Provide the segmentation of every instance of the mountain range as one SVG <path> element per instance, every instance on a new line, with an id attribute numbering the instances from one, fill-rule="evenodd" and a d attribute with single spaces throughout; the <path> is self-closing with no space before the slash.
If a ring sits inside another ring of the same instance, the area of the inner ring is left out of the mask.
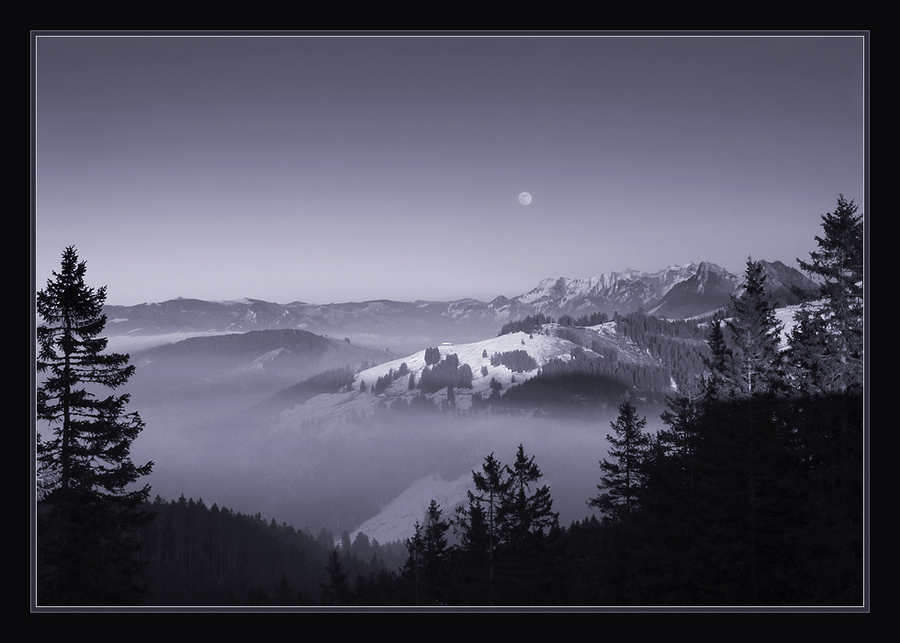
<path id="1" fill-rule="evenodd" d="M 125 338 L 201 335 L 245 332 L 253 330 L 297 329 L 331 337 L 345 338 L 368 347 L 386 348 L 401 354 L 435 343 L 474 341 L 496 333 L 505 323 L 538 313 L 555 319 L 566 315 L 574 317 L 599 313 L 610 316 L 642 310 L 660 318 L 683 319 L 707 314 L 727 306 L 731 296 L 740 286 L 740 279 L 717 265 L 705 262 L 668 267 L 656 272 L 629 270 L 585 278 L 549 277 L 524 294 L 509 298 L 501 296 L 487 302 L 474 299 L 447 301 L 406 301 L 380 300 L 324 304 L 297 302 L 282 304 L 253 299 L 214 301 L 181 298 L 162 302 L 123 306 L 106 305 L 108 335 Z M 815 290 L 815 285 L 797 270 L 779 262 L 764 262 L 768 289 L 776 306 L 793 305 Z"/>

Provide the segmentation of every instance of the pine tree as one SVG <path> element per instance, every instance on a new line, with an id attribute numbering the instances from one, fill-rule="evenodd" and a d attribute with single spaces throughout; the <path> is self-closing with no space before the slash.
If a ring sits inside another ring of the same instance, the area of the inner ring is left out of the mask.
<path id="1" fill-rule="evenodd" d="M 431 366 L 436 364 L 441 361 L 441 355 L 439 347 L 431 347 L 425 349 L 424 357 L 426 365 Z"/>
<path id="2" fill-rule="evenodd" d="M 601 482 L 597 487 L 601 494 L 588 501 L 588 505 L 596 508 L 613 521 L 622 521 L 638 510 L 640 496 L 645 477 L 644 462 L 651 443 L 649 436 L 643 430 L 646 425 L 646 418 L 639 417 L 635 407 L 627 397 L 618 407 L 619 414 L 616 420 L 610 423 L 614 433 L 607 436 L 610 446 L 609 453 L 611 460 L 601 459 L 600 466 L 602 471 Z"/>
<path id="3" fill-rule="evenodd" d="M 97 397 L 105 389 L 115 389 L 125 384 L 135 371 L 127 354 L 106 353 L 107 339 L 100 336 L 107 321 L 102 311 L 107 288 L 90 288 L 85 284 L 86 262 L 80 261 L 73 246 L 63 252 L 61 269 L 37 295 L 36 308 L 45 323 L 37 327 L 39 385 L 36 392 L 37 419 L 52 430 L 51 438 L 39 441 L 37 455 L 41 469 L 59 474 L 55 487 L 44 495 L 38 506 L 38 597 L 43 604 L 118 604 L 136 601 L 136 533 L 151 516 L 140 507 L 149 495 L 149 485 L 133 488 L 136 482 L 151 471 L 153 462 L 137 467 L 130 458 L 130 445 L 145 426 L 138 413 L 125 411 L 130 398 L 128 394 Z"/>
<path id="4" fill-rule="evenodd" d="M 694 418 L 699 421 L 694 455 L 689 462 L 695 491 L 685 496 L 686 506 L 685 517 L 693 522 L 694 543 L 706 543 L 701 566 L 693 551 L 686 549 L 695 561 L 690 567 L 695 586 L 723 600 L 744 604 L 777 594 L 773 567 L 788 546 L 777 529 L 785 527 L 792 516 L 786 505 L 796 496 L 793 474 L 792 430 L 779 419 L 787 383 L 781 340 L 782 327 L 766 292 L 766 278 L 762 263 L 748 259 L 743 289 L 731 299 L 731 315 L 723 327 L 716 322 L 710 335 L 710 377 Z M 724 569 L 732 569 L 745 580 L 740 586 L 715 579 Z"/>
<path id="5" fill-rule="evenodd" d="M 732 334 L 732 353 L 735 359 L 742 392 L 746 395 L 773 390 L 780 385 L 779 364 L 779 348 L 782 325 L 776 318 L 775 311 L 766 293 L 766 276 L 761 262 L 756 262 L 748 257 L 743 288 L 740 294 L 732 297 L 733 314 L 727 324 Z"/>
<path id="6" fill-rule="evenodd" d="M 424 556 L 424 544 L 421 525 L 417 519 L 414 528 L 414 534 L 409 538 L 405 539 L 405 544 L 407 552 L 407 557 L 402 570 L 402 577 L 412 588 L 412 604 L 416 605 L 420 605 L 423 560 Z"/>
<path id="7" fill-rule="evenodd" d="M 489 604 L 488 591 L 491 568 L 492 541 L 489 534 L 483 506 L 473 493 L 469 490 L 467 506 L 457 506 L 453 528 L 458 540 L 457 544 L 453 549 L 454 589 L 456 593 L 452 602 L 456 604 Z"/>
<path id="8" fill-rule="evenodd" d="M 448 544 L 446 535 L 450 527 L 449 522 L 443 519 L 440 507 L 433 499 L 427 508 L 425 525 L 422 536 L 423 571 L 427 585 L 426 591 L 429 604 L 443 604 L 446 599 Z"/>
<path id="9" fill-rule="evenodd" d="M 797 262 L 821 287 L 821 301 L 803 306 L 795 317 L 788 350 L 791 382 L 802 395 L 803 403 L 796 406 L 795 435 L 802 455 L 800 459 L 809 478 L 802 508 L 804 519 L 812 528 L 802 533 L 805 559 L 803 586 L 815 603 L 850 604 L 861 602 L 863 584 L 864 520 L 864 403 L 863 378 L 864 356 L 863 335 L 865 324 L 863 311 L 864 291 L 864 223 L 856 204 L 839 195 L 835 210 L 822 216 L 823 236 L 817 236 L 818 251 L 810 253 L 810 262 Z"/>
<path id="10" fill-rule="evenodd" d="M 473 480 L 476 491 L 470 498 L 470 502 L 479 502 L 483 508 L 484 526 L 487 538 L 488 592 L 491 603 L 494 599 L 494 591 L 496 554 L 501 538 L 501 507 L 509 488 L 503 465 L 491 454 L 485 457 L 481 472 L 473 471 Z"/>
<path id="11" fill-rule="evenodd" d="M 660 442 L 666 457 L 674 459 L 678 464 L 678 469 L 684 476 L 683 482 L 688 488 L 692 487 L 696 473 L 693 469 L 692 465 L 700 439 L 700 390 L 689 389 L 666 398 L 666 409 L 660 417 L 669 428 L 660 431 Z"/>
<path id="12" fill-rule="evenodd" d="M 602 573 L 615 578 L 615 602 L 634 603 L 639 600 L 638 556 L 637 551 L 644 543 L 644 533 L 638 528 L 644 509 L 643 504 L 647 474 L 646 464 L 651 454 L 652 441 L 644 429 L 647 419 L 640 416 L 627 395 L 619 405 L 617 419 L 610 423 L 614 433 L 607 436 L 610 459 L 600 460 L 601 482 L 597 487 L 599 494 L 588 501 L 588 505 L 599 509 L 603 516 L 604 533 Z"/>
<path id="13" fill-rule="evenodd" d="M 337 606 L 349 604 L 351 594 L 349 580 L 349 576 L 341 560 L 340 555 L 337 549 L 333 549 L 329 555 L 326 567 L 326 571 L 328 582 L 321 585 L 321 592 L 322 596 L 321 601 L 323 605 Z"/>
<path id="14" fill-rule="evenodd" d="M 820 306 L 805 305 L 798 314 L 790 342 L 792 362 L 803 386 L 817 392 L 840 392 L 861 388 L 863 367 L 863 333 L 864 227 L 862 215 L 857 214 L 858 207 L 853 200 L 848 201 L 840 194 L 834 212 L 822 215 L 824 236 L 817 236 L 818 250 L 810 253 L 810 262 L 798 260 L 799 265 L 814 279 L 819 281 L 823 300 Z"/>
<path id="15" fill-rule="evenodd" d="M 551 559 L 548 552 L 547 536 L 558 524 L 558 513 L 553 511 L 550 491 L 547 485 L 537 486 L 543 474 L 532 456 L 527 457 L 520 443 L 513 466 L 506 466 L 507 478 L 507 487 L 500 506 L 500 526 L 501 544 L 499 562 L 500 576 L 502 583 L 498 589 L 502 592 L 500 599 L 504 604 L 531 604 L 542 599 L 547 600 L 545 585 L 548 581 Z"/>
<path id="16" fill-rule="evenodd" d="M 516 459 L 512 467 L 508 467 L 507 491 L 501 505 L 501 523 L 504 543 L 508 545 L 518 545 L 535 536 L 541 536 L 558 524 L 558 514 L 553 512 L 549 487 L 545 485 L 537 487 L 537 483 L 543 475 L 538 465 L 534 461 L 534 456 L 525 456 L 524 447 L 520 444 L 517 451 Z"/>
<path id="17" fill-rule="evenodd" d="M 476 498 L 485 505 L 488 529 L 493 537 L 497 538 L 499 534 L 500 514 L 500 508 L 509 486 L 505 476 L 505 469 L 492 453 L 485 457 L 481 471 L 473 471 L 473 479 L 476 490 Z"/>
<path id="18" fill-rule="evenodd" d="M 715 317 L 711 322 L 709 335 L 707 340 L 709 348 L 709 356 L 703 359 L 708 375 L 704 382 L 704 399 L 709 400 L 715 400 L 729 396 L 728 391 L 738 388 L 739 376 L 734 373 L 734 358 L 725 336 L 724 324 L 721 318 Z"/>

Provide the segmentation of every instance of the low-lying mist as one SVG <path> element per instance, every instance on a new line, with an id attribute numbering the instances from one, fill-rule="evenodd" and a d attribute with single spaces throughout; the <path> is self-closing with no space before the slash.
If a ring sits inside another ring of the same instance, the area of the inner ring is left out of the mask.
<path id="1" fill-rule="evenodd" d="M 135 462 L 155 461 L 154 471 L 147 480 L 152 487 L 151 496 L 171 500 L 183 496 L 219 506 L 317 532 L 325 528 L 335 534 L 352 531 L 417 480 L 435 473 L 450 481 L 478 469 L 490 452 L 505 465 L 513 462 L 519 443 L 543 471 L 542 483 L 550 486 L 555 509 L 564 525 L 592 514 L 585 502 L 597 492 L 599 461 L 607 455 L 606 436 L 616 412 L 614 408 L 601 414 L 540 417 L 506 414 L 455 415 L 437 410 L 419 413 L 388 411 L 335 424 L 306 423 L 301 419 L 278 423 L 279 415 L 264 404 L 260 392 L 215 394 L 208 390 L 178 397 L 135 392 L 131 401 L 147 425 L 132 447 Z M 442 508 L 449 517 L 453 507 Z"/>
<path id="2" fill-rule="evenodd" d="M 370 393 L 350 393 L 310 399 L 306 407 L 292 406 L 318 391 L 296 393 L 298 383 L 334 368 L 355 370 L 361 360 L 384 358 L 385 353 L 364 348 L 352 342 L 299 337 L 310 349 L 273 350 L 263 334 L 193 341 L 183 346 L 134 351 L 131 359 L 138 367 L 126 390 L 132 395 L 130 409 L 140 413 L 146 427 L 133 444 L 132 457 L 137 464 L 154 461 L 153 473 L 144 482 L 151 484 L 151 498 L 158 496 L 167 501 L 185 497 L 311 531 L 352 532 L 417 481 L 436 474 L 448 482 L 480 469 L 486 455 L 493 454 L 503 464 L 513 464 L 519 443 L 540 468 L 563 526 L 592 514 L 586 502 L 595 495 L 600 478 L 599 461 L 607 456 L 607 437 L 618 410 L 614 401 L 601 408 L 595 401 L 586 411 L 567 406 L 549 414 L 519 413 L 520 400 L 490 411 L 442 410 L 431 405 L 390 410 Z M 637 409 L 647 417 L 649 430 L 659 421 L 659 408 Z M 442 507 L 448 517 L 455 508 Z"/>

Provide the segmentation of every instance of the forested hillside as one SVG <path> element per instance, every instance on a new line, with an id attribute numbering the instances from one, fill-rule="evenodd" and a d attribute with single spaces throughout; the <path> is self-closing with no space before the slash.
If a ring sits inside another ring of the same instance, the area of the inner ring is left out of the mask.
<path id="1" fill-rule="evenodd" d="M 169 503 L 158 497 L 148 508 L 155 518 L 145 529 L 141 553 L 144 564 L 141 577 L 147 592 L 143 602 L 148 605 L 221 606 L 322 605 L 331 583 L 326 567 L 334 549 L 334 535 L 324 530 L 316 535 L 271 520 L 267 521 L 259 514 L 250 516 L 183 497 Z M 340 558 L 345 573 L 358 597 L 387 596 L 393 581 L 389 570 L 398 567 L 404 552 L 400 544 L 382 546 L 360 537 L 355 543 L 346 543 Z M 373 586 L 363 594 L 363 588 L 368 582 Z"/>
<path id="2" fill-rule="evenodd" d="M 554 406 L 570 406 L 576 397 L 587 395 L 595 401 L 617 400 L 626 389 L 641 391 L 643 395 L 653 395 L 661 391 L 684 390 L 694 387 L 703 375 L 709 352 L 707 340 L 710 318 L 697 320 L 664 320 L 641 311 L 622 315 L 616 314 L 611 321 L 603 313 L 577 318 L 565 316 L 556 320 L 542 315 L 531 316 L 505 324 L 499 334 L 518 332 L 536 333 L 552 325 L 556 335 L 572 342 L 578 346 L 569 359 L 556 359 L 542 366 L 538 375 L 503 394 L 507 406 L 517 401 Z M 606 327 L 618 341 L 627 340 L 635 349 L 654 359 L 640 361 L 626 358 L 626 352 L 612 342 L 600 341 L 588 328 Z"/>

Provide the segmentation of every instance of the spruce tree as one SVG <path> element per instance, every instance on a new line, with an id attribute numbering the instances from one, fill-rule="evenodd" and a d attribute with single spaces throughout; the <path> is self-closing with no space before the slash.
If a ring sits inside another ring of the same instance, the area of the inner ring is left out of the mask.
<path id="1" fill-rule="evenodd" d="M 558 513 L 554 512 L 549 487 L 538 484 L 543 474 L 532 456 L 526 456 L 523 445 L 519 444 L 514 464 L 507 467 L 507 488 L 500 507 L 500 532 L 502 540 L 499 564 L 502 594 L 499 599 L 505 604 L 533 604 L 538 601 L 547 599 L 546 584 L 549 580 L 551 565 L 546 536 L 558 525 Z"/>
<path id="2" fill-rule="evenodd" d="M 696 542 L 709 545 L 703 553 L 705 564 L 691 566 L 696 574 L 695 587 L 702 587 L 722 600 L 743 604 L 755 602 L 773 591 L 773 565 L 786 546 L 779 532 L 792 515 L 785 505 L 795 495 L 784 490 L 791 488 L 792 432 L 778 417 L 786 384 L 781 338 L 782 328 L 766 291 L 766 276 L 762 264 L 749 258 L 741 291 L 732 297 L 731 315 L 723 325 L 714 323 L 710 337 L 710 376 L 701 402 L 695 454 L 691 471 L 697 474 L 695 492 L 687 497 L 697 532 Z M 732 569 L 745 580 L 742 585 L 720 584 L 714 577 L 725 569 Z"/>
<path id="3" fill-rule="evenodd" d="M 140 478 L 151 473 L 152 463 L 136 466 L 129 457 L 131 444 L 145 426 L 138 413 L 126 411 L 129 394 L 100 396 L 104 389 L 117 389 L 126 383 L 135 370 L 127 354 L 106 353 L 107 339 L 100 336 L 107 321 L 102 309 L 106 296 L 106 287 L 92 288 L 85 285 L 86 263 L 79 260 L 74 247 L 67 247 L 62 256 L 62 267 L 37 294 L 36 309 L 45 323 L 35 328 L 38 342 L 36 408 L 38 422 L 51 430 L 52 436 L 37 443 L 38 467 L 56 474 L 55 486 L 45 492 L 38 504 L 38 599 L 41 604 L 80 605 L 129 603 L 137 600 L 136 533 L 150 517 L 141 507 L 149 494 L 149 485 L 135 486 Z"/>
<path id="4" fill-rule="evenodd" d="M 459 543 L 453 548 L 454 591 L 453 604 L 488 604 L 490 601 L 488 593 L 492 568 L 493 541 L 488 528 L 488 524 L 483 505 L 470 490 L 467 505 L 457 507 L 453 527 Z"/>
<path id="5" fill-rule="evenodd" d="M 349 580 L 349 575 L 345 568 L 340 555 L 337 549 L 333 549 L 329 555 L 325 570 L 329 582 L 321 584 L 321 601 L 323 605 L 338 606 L 349 604 L 351 597 L 351 592 Z"/>
<path id="6" fill-rule="evenodd" d="M 619 413 L 615 421 L 610 422 L 614 433 L 606 436 L 610 446 L 609 453 L 611 460 L 604 459 L 599 462 L 602 471 L 601 482 L 597 487 L 601 493 L 587 502 L 589 506 L 597 508 L 608 518 L 614 521 L 623 521 L 638 510 L 641 491 L 645 477 L 644 462 L 651 444 L 649 436 L 643 430 L 646 425 L 646 418 L 639 417 L 635 407 L 627 397 L 618 406 Z"/>
<path id="7" fill-rule="evenodd" d="M 809 262 L 798 260 L 799 264 L 821 287 L 819 301 L 803 306 L 795 317 L 788 350 L 791 381 L 804 403 L 796 405 L 795 432 L 801 455 L 799 459 L 809 477 L 802 506 L 803 520 L 811 527 L 802 534 L 804 546 L 803 588 L 812 595 L 809 601 L 830 604 L 854 604 L 862 601 L 864 544 L 864 457 L 865 445 L 863 377 L 864 369 L 864 222 L 855 203 L 839 195 L 835 210 L 822 216 L 823 236 L 817 236 L 818 250 L 811 253 Z"/>
<path id="8" fill-rule="evenodd" d="M 741 391 L 746 395 L 777 389 L 780 383 L 780 352 L 779 348 L 782 325 L 776 318 L 775 311 L 766 292 L 766 276 L 761 263 L 748 257 L 743 287 L 739 295 L 732 297 L 733 316 L 727 322 L 732 335 L 732 353 L 735 359 Z"/>
<path id="9" fill-rule="evenodd" d="M 401 576 L 410 587 L 412 596 L 410 600 L 413 605 L 419 605 L 420 603 L 422 576 L 422 572 L 424 553 L 424 544 L 421 524 L 417 520 L 414 527 L 414 532 L 412 537 L 405 539 L 405 544 L 407 552 L 407 557 L 403 567 Z"/>
<path id="10" fill-rule="evenodd" d="M 435 500 L 431 500 L 426 510 L 424 527 L 417 519 L 415 524 L 413 537 L 406 539 L 407 558 L 402 571 L 402 577 L 410 591 L 410 602 L 416 605 L 437 605 L 446 603 L 448 588 L 448 568 L 450 551 L 448 547 L 446 534 L 450 528 L 450 523 L 443 518 L 440 507 Z"/>
<path id="11" fill-rule="evenodd" d="M 717 315 L 711 322 L 709 334 L 707 341 L 709 348 L 709 356 L 703 358 L 704 364 L 707 370 L 707 376 L 702 384 L 704 389 L 703 396 L 705 401 L 716 400 L 729 397 L 729 391 L 738 388 L 739 376 L 735 374 L 733 355 L 726 339 L 724 321 Z"/>
<path id="12" fill-rule="evenodd" d="M 477 502 L 481 504 L 483 508 L 484 526 L 487 539 L 487 581 L 488 585 L 487 592 L 490 602 L 494 601 L 496 562 L 496 556 L 501 538 L 501 508 L 509 488 L 509 483 L 505 474 L 505 467 L 491 454 L 485 457 L 482 467 L 482 471 L 473 471 L 473 481 L 476 491 L 470 498 L 470 503 Z"/>
<path id="13" fill-rule="evenodd" d="M 443 518 L 440 507 L 435 500 L 431 500 L 426 512 L 426 521 L 422 536 L 423 570 L 426 582 L 426 595 L 430 604 L 443 604 L 446 600 L 447 583 L 448 545 L 446 535 L 450 527 L 449 522 Z"/>
<path id="14" fill-rule="evenodd" d="M 661 419 L 670 428 L 659 431 L 659 439 L 665 458 L 670 459 L 677 463 L 674 473 L 678 474 L 678 483 L 688 490 L 692 489 L 696 474 L 694 460 L 700 439 L 701 413 L 700 406 L 701 392 L 699 388 L 695 389 L 688 388 L 687 390 L 666 398 L 666 409 L 661 415 Z M 674 482 L 670 477 L 668 483 Z"/>
<path id="15" fill-rule="evenodd" d="M 512 467 L 508 467 L 507 491 L 501 505 L 501 519 L 503 539 L 506 544 L 513 546 L 520 545 L 532 538 L 542 536 L 558 523 L 558 514 L 553 511 L 549 487 L 545 485 L 538 487 L 537 484 L 543 474 L 534 460 L 534 456 L 525 456 L 524 447 L 520 444 L 517 451 L 516 459 Z"/>
<path id="16" fill-rule="evenodd" d="M 840 194 L 834 212 L 822 215 L 823 236 L 816 236 L 818 250 L 810 253 L 810 261 L 798 260 L 800 267 L 819 283 L 822 300 L 818 305 L 805 305 L 794 319 L 796 323 L 791 338 L 791 359 L 801 385 L 815 392 L 842 392 L 861 388 L 863 376 L 863 337 L 864 229 L 863 218 L 853 200 L 848 201 Z"/>
<path id="17" fill-rule="evenodd" d="M 441 356 L 440 349 L 436 347 L 425 348 L 424 358 L 426 365 L 431 366 L 436 364 L 441 361 Z"/>
<path id="18" fill-rule="evenodd" d="M 601 482 L 597 487 L 600 493 L 588 501 L 588 505 L 596 508 L 604 515 L 605 539 L 601 555 L 605 558 L 602 563 L 603 574 L 616 578 L 614 603 L 638 603 L 638 561 L 637 550 L 643 546 L 645 538 L 638 526 L 643 509 L 644 489 L 646 481 L 646 464 L 651 452 L 652 443 L 649 434 L 645 433 L 646 418 L 641 417 L 627 396 L 618 406 L 619 413 L 615 421 L 611 422 L 614 433 L 607 435 L 610 459 L 600 460 Z"/>

